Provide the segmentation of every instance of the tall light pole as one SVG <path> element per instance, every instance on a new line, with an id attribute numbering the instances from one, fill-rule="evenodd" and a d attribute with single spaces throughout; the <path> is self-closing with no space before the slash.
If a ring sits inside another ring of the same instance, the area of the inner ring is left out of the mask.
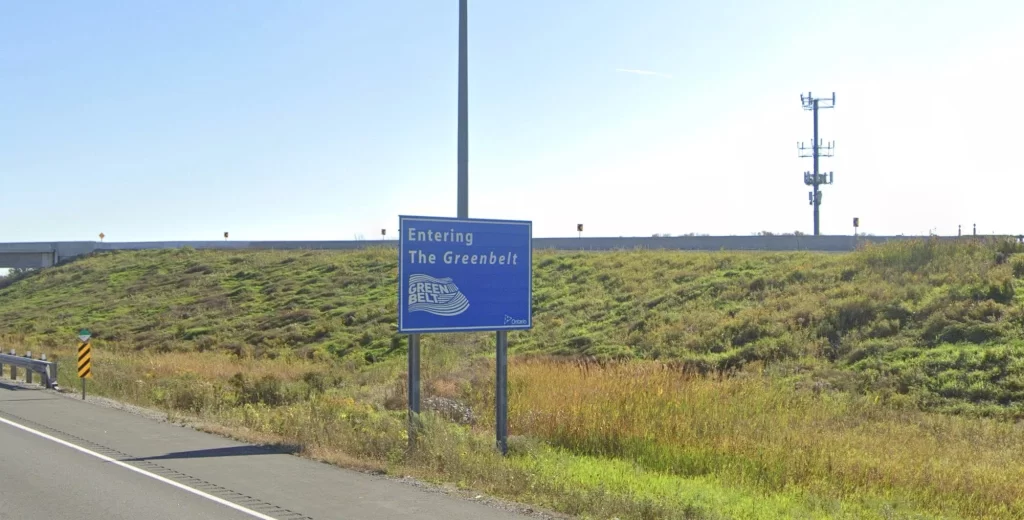
<path id="1" fill-rule="evenodd" d="M 457 218 L 464 219 L 468 218 L 468 87 L 467 52 L 467 8 L 468 0 L 459 0 L 458 98 L 457 145 Z M 418 424 L 417 418 L 420 412 L 420 350 L 420 334 L 411 334 L 409 337 L 408 374 L 409 447 L 416 445 Z M 502 398 L 507 402 L 506 380 L 507 376 L 507 332 L 497 332 L 497 431 L 498 445 L 503 454 L 507 452 L 507 403 L 503 409 Z"/>
<path id="2" fill-rule="evenodd" d="M 467 34 L 467 8 L 468 0 L 459 0 L 459 52 L 458 75 L 458 129 L 457 140 L 458 200 L 457 217 L 461 219 L 468 218 L 468 91 Z"/>
<path id="3" fill-rule="evenodd" d="M 468 204 L 468 43 L 468 0 L 459 0 L 459 52 L 458 75 L 458 126 L 457 141 L 458 199 L 457 217 L 461 219 L 469 219 Z M 507 381 L 508 351 L 507 331 L 496 331 L 496 439 L 497 447 L 503 455 L 507 454 L 508 406 Z"/>

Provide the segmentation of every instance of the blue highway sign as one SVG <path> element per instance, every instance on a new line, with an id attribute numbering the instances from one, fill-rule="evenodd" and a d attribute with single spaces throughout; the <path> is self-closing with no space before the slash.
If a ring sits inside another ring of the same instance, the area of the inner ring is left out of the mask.
<path id="1" fill-rule="evenodd" d="M 419 333 L 531 329 L 532 323 L 532 223 L 528 221 L 495 220 L 400 216 L 399 305 L 398 329 L 400 333 Z"/>

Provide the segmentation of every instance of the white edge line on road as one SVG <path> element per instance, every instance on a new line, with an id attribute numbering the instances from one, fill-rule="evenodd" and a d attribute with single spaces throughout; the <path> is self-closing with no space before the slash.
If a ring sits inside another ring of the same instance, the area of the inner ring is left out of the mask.
<path id="1" fill-rule="evenodd" d="M 83 453 L 130 470 L 202 497 L 262 520 L 277 520 L 274 518 L 185 485 L 112 458 L 49 435 L 1 417 L 0 422 L 76 450 Z"/>

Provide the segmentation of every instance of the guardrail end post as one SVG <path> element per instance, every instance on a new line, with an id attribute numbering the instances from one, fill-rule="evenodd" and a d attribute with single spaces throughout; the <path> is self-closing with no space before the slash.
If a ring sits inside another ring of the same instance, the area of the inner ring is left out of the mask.
<path id="1" fill-rule="evenodd" d="M 55 379 L 51 373 L 51 367 L 53 367 L 55 363 L 49 362 L 52 364 L 47 365 L 43 373 L 43 384 L 45 388 L 55 388 Z M 47 355 L 44 353 L 42 353 L 40 359 L 43 361 L 47 361 Z"/>
<path id="2" fill-rule="evenodd" d="M 50 362 L 49 387 L 50 388 L 55 390 L 59 390 L 58 375 L 59 374 L 58 367 L 58 360 L 56 357 Z"/>

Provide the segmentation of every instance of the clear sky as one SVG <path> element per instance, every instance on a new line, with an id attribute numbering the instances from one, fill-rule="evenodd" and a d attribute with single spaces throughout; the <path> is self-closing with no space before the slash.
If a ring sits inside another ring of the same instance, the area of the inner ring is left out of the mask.
<path id="1" fill-rule="evenodd" d="M 835 109 L 821 112 L 821 136 L 836 141 L 836 157 L 821 160 L 825 171 L 835 171 L 835 185 L 823 188 L 822 233 L 850 234 L 855 215 L 866 233 L 952 234 L 977 222 L 979 233 L 1024 233 L 1022 146 L 1024 111 L 1024 3 L 1019 0 L 691 1 L 673 0 L 469 0 L 470 217 L 533 219 L 535 236 L 573 236 L 580 221 L 589 236 L 648 236 L 654 233 L 746 234 L 813 230 L 803 175 L 812 162 L 798 157 L 796 142 L 811 140 L 811 115 L 800 108 L 800 92 L 837 96 Z M 393 238 L 399 214 L 456 216 L 457 0 L 154 0 L 145 2 L 0 0 L 0 241 L 93 240 L 102 231 L 109 241 L 219 239 L 225 230 L 238 240 L 376 238 L 384 227 Z"/>

